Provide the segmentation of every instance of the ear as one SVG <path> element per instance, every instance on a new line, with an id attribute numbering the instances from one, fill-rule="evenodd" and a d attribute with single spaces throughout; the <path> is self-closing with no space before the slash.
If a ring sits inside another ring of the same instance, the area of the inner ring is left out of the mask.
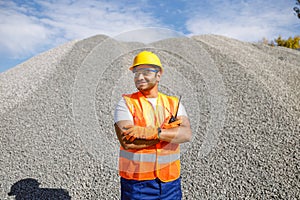
<path id="1" fill-rule="evenodd" d="M 161 71 L 157 72 L 156 78 L 157 76 L 157 80 L 159 83 L 161 76 Z"/>

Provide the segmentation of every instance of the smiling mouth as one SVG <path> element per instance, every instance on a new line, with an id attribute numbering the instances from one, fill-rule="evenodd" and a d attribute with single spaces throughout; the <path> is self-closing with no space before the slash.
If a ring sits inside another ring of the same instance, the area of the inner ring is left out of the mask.
<path id="1" fill-rule="evenodd" d="M 137 85 L 144 84 L 148 83 L 146 82 L 137 82 Z"/>

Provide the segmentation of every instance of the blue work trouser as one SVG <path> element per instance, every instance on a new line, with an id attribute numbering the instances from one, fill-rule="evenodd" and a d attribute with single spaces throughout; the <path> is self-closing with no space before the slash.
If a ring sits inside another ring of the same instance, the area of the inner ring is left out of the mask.
<path id="1" fill-rule="evenodd" d="M 180 200 L 182 197 L 181 186 L 181 182 L 180 177 L 176 180 L 169 182 L 163 182 L 158 179 L 141 181 L 124 179 L 125 178 L 121 178 L 121 200 Z"/>

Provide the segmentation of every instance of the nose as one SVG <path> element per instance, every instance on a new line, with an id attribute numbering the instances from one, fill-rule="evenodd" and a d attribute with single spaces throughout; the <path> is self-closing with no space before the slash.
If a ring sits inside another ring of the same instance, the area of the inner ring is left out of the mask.
<path id="1" fill-rule="evenodd" d="M 135 75 L 135 79 L 138 80 L 143 80 L 144 78 L 144 77 L 143 73 L 141 73 L 137 72 Z"/>

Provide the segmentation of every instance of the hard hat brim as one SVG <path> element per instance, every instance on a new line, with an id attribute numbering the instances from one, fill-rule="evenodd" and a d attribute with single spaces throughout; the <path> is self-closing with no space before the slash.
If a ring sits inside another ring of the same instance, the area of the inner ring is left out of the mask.
<path id="1" fill-rule="evenodd" d="M 128 68 L 130 71 L 133 71 L 134 68 L 139 66 L 140 65 L 148 65 L 153 67 L 157 67 L 160 68 L 160 72 L 163 73 L 164 70 L 163 67 L 155 65 L 149 64 L 140 64 L 136 65 L 133 65 Z"/>

